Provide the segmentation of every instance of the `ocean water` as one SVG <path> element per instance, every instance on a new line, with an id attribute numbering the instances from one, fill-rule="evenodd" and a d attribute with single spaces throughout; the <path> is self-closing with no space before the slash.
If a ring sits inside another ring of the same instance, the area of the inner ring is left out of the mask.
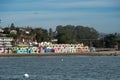
<path id="1" fill-rule="evenodd" d="M 120 56 L 51 56 L 47 57 L 11 57 L 7 58 L 1 57 L 0 60 L 0 80 L 120 80 Z M 24 77 L 24 74 L 28 74 L 30 76 L 28 77 Z"/>

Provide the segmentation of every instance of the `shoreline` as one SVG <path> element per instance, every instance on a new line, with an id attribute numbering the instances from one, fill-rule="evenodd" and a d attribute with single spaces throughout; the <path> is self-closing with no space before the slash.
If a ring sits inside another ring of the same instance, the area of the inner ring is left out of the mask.
<path id="1" fill-rule="evenodd" d="M 17 53 L 9 54 L 0 54 L 0 57 L 23 57 L 36 56 L 40 57 L 43 56 L 75 56 L 73 55 L 77 56 L 75 55 L 88 56 L 120 56 L 120 51 L 102 51 L 100 52 L 91 52 L 77 53 L 46 53 L 42 54 L 44 53 L 34 54 L 15 54 Z"/>

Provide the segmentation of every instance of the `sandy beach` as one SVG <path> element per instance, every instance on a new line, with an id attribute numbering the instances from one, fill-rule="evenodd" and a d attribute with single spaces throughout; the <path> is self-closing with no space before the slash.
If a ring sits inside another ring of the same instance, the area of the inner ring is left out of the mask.
<path id="1" fill-rule="evenodd" d="M 47 53 L 41 54 L 43 53 L 37 54 L 15 54 L 17 53 L 9 54 L 0 54 L 0 57 L 21 57 L 34 56 L 39 56 L 37 57 L 44 56 L 72 56 L 76 55 L 89 56 L 120 56 L 120 51 L 103 51 L 99 52 L 92 52 L 78 53 Z"/>

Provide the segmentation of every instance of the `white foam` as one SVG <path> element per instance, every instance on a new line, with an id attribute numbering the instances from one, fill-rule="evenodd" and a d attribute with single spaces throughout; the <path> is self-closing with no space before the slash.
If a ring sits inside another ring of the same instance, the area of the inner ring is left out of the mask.
<path id="1" fill-rule="evenodd" d="M 29 78 L 29 74 L 25 73 L 24 76 L 25 78 Z"/>

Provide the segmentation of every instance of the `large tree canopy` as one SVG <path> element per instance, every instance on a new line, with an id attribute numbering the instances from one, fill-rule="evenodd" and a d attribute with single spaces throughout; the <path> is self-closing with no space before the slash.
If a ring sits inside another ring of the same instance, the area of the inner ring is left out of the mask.
<path id="1" fill-rule="evenodd" d="M 98 37 L 98 32 L 93 28 L 81 26 L 65 25 L 67 26 L 65 26 L 60 25 L 56 27 L 56 29 L 58 36 L 57 34 L 58 42 L 59 43 L 77 43 L 78 42 L 82 39 L 97 39 Z"/>
<path id="2" fill-rule="evenodd" d="M 105 45 L 105 47 L 114 48 L 117 44 L 119 47 L 120 43 L 120 35 L 116 33 L 114 34 L 109 34 L 104 37 Z"/>

